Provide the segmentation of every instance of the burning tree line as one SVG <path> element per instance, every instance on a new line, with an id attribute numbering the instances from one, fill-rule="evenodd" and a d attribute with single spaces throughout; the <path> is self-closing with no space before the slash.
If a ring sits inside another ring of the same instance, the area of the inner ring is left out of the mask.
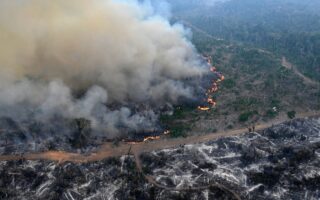
<path id="1" fill-rule="evenodd" d="M 211 109 L 216 106 L 217 102 L 215 98 L 214 100 L 214 94 L 218 91 L 219 87 L 219 83 L 225 79 L 224 75 L 222 75 L 222 73 L 217 71 L 216 67 L 212 65 L 212 60 L 211 56 L 204 56 L 204 59 L 206 59 L 208 64 L 210 67 L 210 72 L 216 74 L 218 78 L 216 79 L 211 80 L 212 82 L 209 89 L 206 92 L 206 97 L 205 101 L 207 105 L 203 106 L 198 106 L 198 110 L 205 111 L 207 111 Z"/>
<path id="2" fill-rule="evenodd" d="M 198 110 L 203 111 L 208 111 L 216 106 L 217 102 L 215 98 L 214 99 L 214 95 L 219 89 L 219 83 L 220 83 L 225 79 L 224 75 L 220 72 L 219 73 L 214 65 L 213 67 L 211 56 L 203 56 L 204 60 L 206 61 L 209 68 L 210 68 L 209 79 L 204 79 L 207 81 L 209 80 L 211 83 L 208 87 L 205 92 L 205 98 L 201 100 L 204 101 L 206 105 L 199 105 L 199 102 L 196 103 L 200 106 L 196 106 Z M 151 135 L 145 135 L 141 138 L 140 139 L 136 138 L 129 140 L 131 139 L 127 139 L 121 140 L 129 144 L 138 144 L 138 143 L 161 139 L 162 136 L 168 135 L 173 132 L 171 132 L 170 127 L 169 130 L 161 131 L 157 130 L 149 131 Z M 139 133 L 135 136 L 140 135 Z"/>

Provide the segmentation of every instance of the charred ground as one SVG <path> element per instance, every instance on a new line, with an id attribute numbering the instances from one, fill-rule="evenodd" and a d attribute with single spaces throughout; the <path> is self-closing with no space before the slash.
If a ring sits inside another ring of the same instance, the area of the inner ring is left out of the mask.
<path id="1" fill-rule="evenodd" d="M 281 199 L 299 198 L 316 199 L 320 197 L 317 189 L 319 185 L 319 138 L 320 122 L 318 118 L 310 119 L 297 119 L 260 131 L 232 137 L 223 138 L 204 143 L 185 145 L 175 148 L 160 150 L 142 154 L 141 157 L 143 173 L 136 167 L 135 158 L 131 156 L 125 156 L 93 162 L 79 164 L 71 162 L 59 163 L 48 161 L 30 161 L 26 160 L 14 161 L 0 161 L 0 197 L 6 199 L 19 199 L 23 198 L 32 199 L 102 199 L 106 197 L 113 199 L 236 199 Z M 156 184 L 145 178 L 145 174 L 152 177 Z"/>

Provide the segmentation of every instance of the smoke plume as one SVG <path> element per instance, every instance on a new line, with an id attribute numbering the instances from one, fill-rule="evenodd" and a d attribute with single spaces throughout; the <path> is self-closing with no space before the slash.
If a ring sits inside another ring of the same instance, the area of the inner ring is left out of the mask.
<path id="1" fill-rule="evenodd" d="M 189 99 L 195 98 L 195 87 L 186 80 L 197 79 L 207 72 L 201 65 L 193 45 L 188 41 L 189 33 L 179 24 L 172 25 L 165 17 L 169 14 L 162 15 L 165 11 L 158 12 L 160 5 L 155 10 L 150 3 L 142 3 L 137 1 L 109 0 L 1 0 L 0 6 L 0 116 L 8 115 L 18 118 L 29 117 L 31 112 L 33 117 L 39 120 L 50 120 L 54 115 L 69 118 L 83 117 L 91 120 L 96 128 L 112 134 L 119 132 L 119 127 L 124 126 L 136 130 L 142 127 L 152 127 L 157 119 L 157 114 L 153 108 L 176 103 L 182 98 Z M 148 105 L 143 109 L 134 109 L 129 105 L 142 105 Z"/>

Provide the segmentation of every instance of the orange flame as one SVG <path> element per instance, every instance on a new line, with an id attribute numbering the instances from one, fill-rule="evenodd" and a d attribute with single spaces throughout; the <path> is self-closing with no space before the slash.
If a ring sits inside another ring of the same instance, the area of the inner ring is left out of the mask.
<path id="1" fill-rule="evenodd" d="M 206 100 L 207 102 L 210 106 L 198 106 L 198 110 L 204 111 L 208 111 L 209 110 L 213 107 L 215 107 L 217 103 L 216 102 L 212 97 L 213 94 L 218 91 L 218 83 L 224 80 L 226 78 L 220 73 L 218 73 L 216 67 L 212 65 L 212 58 L 209 56 L 203 56 L 206 61 L 207 59 L 208 64 L 210 67 L 210 71 L 213 73 L 217 73 L 219 78 L 218 79 L 213 81 L 211 88 L 209 88 L 206 94 L 207 98 Z"/>
<path id="2" fill-rule="evenodd" d="M 160 134 L 159 136 L 149 136 L 144 138 L 143 141 L 131 141 L 121 140 L 124 142 L 128 144 L 129 144 L 133 145 L 138 144 L 152 140 L 157 140 L 161 139 L 161 138 Z M 163 132 L 163 135 L 167 135 L 171 133 L 169 132 L 171 131 L 167 130 Z"/>
<path id="3" fill-rule="evenodd" d="M 212 72 L 216 72 L 216 67 L 212 66 L 210 68 L 211 73 Z"/>
<path id="4" fill-rule="evenodd" d="M 216 105 L 216 103 L 212 98 L 208 98 L 207 102 L 211 105 L 214 106 Z"/>
<path id="5" fill-rule="evenodd" d="M 160 139 L 160 136 L 151 136 L 144 138 L 143 142 L 145 142 L 151 140 L 156 140 Z"/>
<path id="6" fill-rule="evenodd" d="M 202 108 L 202 106 L 198 106 L 198 109 L 202 111 L 207 111 L 211 109 L 208 107 L 203 106 Z"/>

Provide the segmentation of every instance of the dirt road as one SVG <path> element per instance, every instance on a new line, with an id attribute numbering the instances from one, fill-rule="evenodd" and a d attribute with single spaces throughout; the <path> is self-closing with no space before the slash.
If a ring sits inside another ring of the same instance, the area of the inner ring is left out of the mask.
<path id="1" fill-rule="evenodd" d="M 242 134 L 248 131 L 247 128 L 242 128 L 240 129 L 232 130 L 215 133 L 208 134 L 204 135 L 197 135 L 184 138 L 176 138 L 174 139 L 166 137 L 159 140 L 152 141 L 130 145 L 126 143 L 122 142 L 117 146 L 114 146 L 112 143 L 108 142 L 102 145 L 97 151 L 87 155 L 75 153 L 71 153 L 62 151 L 52 151 L 37 153 L 33 153 L 21 155 L 4 155 L 0 156 L 0 161 L 25 159 L 28 160 L 48 160 L 62 162 L 71 161 L 69 162 L 82 163 L 102 160 L 111 157 L 117 157 L 128 154 L 130 147 L 132 155 L 139 155 L 144 152 L 149 152 L 157 150 L 170 148 L 177 147 L 181 145 L 188 144 L 201 143 L 217 139 L 223 137 L 233 136 Z M 256 125 L 256 130 L 261 130 L 269 127 L 276 124 L 282 123 L 288 120 L 285 115 L 280 115 L 279 117 L 266 123 Z M 319 115 L 319 113 L 313 112 L 308 112 L 297 114 L 297 118 L 301 118 L 315 116 Z"/>
<path id="2" fill-rule="evenodd" d="M 14 155 L 8 155 L 0 156 L 0 161 L 4 161 L 24 159 L 29 160 L 49 160 L 61 162 L 65 162 L 68 161 L 78 163 L 83 163 L 102 160 L 111 157 L 116 157 L 128 154 L 129 153 L 134 155 L 137 170 L 142 174 L 149 183 L 157 187 L 165 190 L 180 191 L 199 191 L 215 187 L 227 192 L 233 196 L 236 199 L 240 200 L 242 198 L 237 193 L 218 183 L 212 183 L 205 186 L 183 188 L 169 187 L 159 184 L 152 176 L 144 174 L 140 157 L 140 154 L 144 152 L 150 152 L 156 150 L 176 147 L 181 145 L 199 143 L 210 141 L 223 137 L 234 136 L 242 134 L 248 131 L 246 127 L 241 129 L 238 129 L 229 131 L 198 136 L 192 136 L 185 138 L 167 139 L 169 138 L 143 143 L 139 143 L 132 145 L 125 143 L 121 143 L 117 146 L 114 146 L 110 143 L 105 143 L 97 152 L 87 155 L 57 151 L 51 151 L 40 153 L 21 155 L 18 156 Z M 279 117 L 267 123 L 256 125 L 256 130 L 262 130 L 276 124 L 285 122 L 287 119 L 285 115 L 280 115 Z M 302 118 L 315 116 L 319 117 L 319 113 L 311 112 L 307 112 L 305 113 L 301 113 L 297 115 L 298 118 Z"/>

